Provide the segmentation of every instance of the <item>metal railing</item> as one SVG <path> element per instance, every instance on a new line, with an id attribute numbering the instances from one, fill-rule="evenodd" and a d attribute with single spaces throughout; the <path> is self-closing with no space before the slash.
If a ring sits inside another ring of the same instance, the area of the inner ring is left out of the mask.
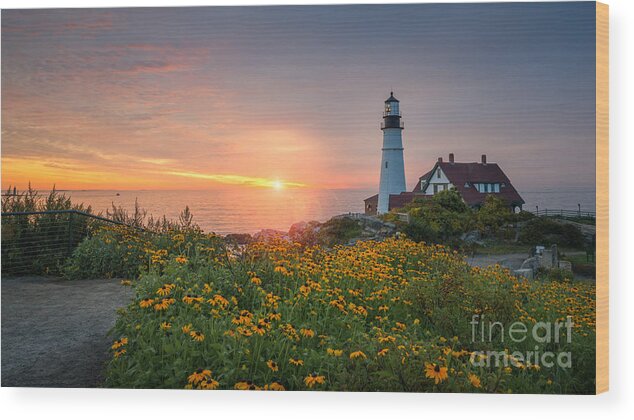
<path id="1" fill-rule="evenodd" d="M 55 211 L 21 212 L 10 212 L 2 213 L 1 247 L 1 266 L 3 275 L 32 274 L 54 274 L 59 272 L 62 265 L 81 241 L 101 226 L 110 225 L 128 225 L 99 216 L 76 210 L 57 210 Z"/>
<path id="2" fill-rule="evenodd" d="M 554 209 L 541 209 L 537 208 L 536 210 L 530 212 L 537 216 L 544 217 L 552 217 L 575 218 L 585 218 L 596 219 L 596 212 L 576 210 Z"/>

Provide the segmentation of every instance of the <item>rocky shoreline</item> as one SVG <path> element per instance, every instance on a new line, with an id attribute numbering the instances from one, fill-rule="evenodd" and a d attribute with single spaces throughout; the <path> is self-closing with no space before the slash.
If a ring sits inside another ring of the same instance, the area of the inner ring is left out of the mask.
<path id="1" fill-rule="evenodd" d="M 263 229 L 253 235 L 247 234 L 229 234 L 225 236 L 226 240 L 239 244 L 244 244 L 254 241 L 286 240 L 306 244 L 319 244 L 330 246 L 338 244 L 347 245 L 352 245 L 361 240 L 370 240 L 381 241 L 397 234 L 397 227 L 394 223 L 382 221 L 379 217 L 353 213 L 334 216 L 326 222 L 310 221 L 303 221 L 292 224 L 287 232 L 273 229 Z"/>

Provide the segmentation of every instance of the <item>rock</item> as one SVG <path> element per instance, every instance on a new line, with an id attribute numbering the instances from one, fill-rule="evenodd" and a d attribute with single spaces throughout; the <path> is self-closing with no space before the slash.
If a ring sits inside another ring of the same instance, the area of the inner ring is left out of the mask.
<path id="1" fill-rule="evenodd" d="M 246 234 L 228 234 L 225 236 L 225 240 L 230 243 L 238 245 L 245 245 L 253 241 L 253 237 L 249 234 L 244 233 Z"/>
<path id="2" fill-rule="evenodd" d="M 284 239 L 288 240 L 288 236 L 286 232 L 284 232 L 272 229 L 263 229 L 253 235 L 253 240 L 265 242 L 278 239 Z"/>
<path id="3" fill-rule="evenodd" d="M 519 269 L 512 272 L 518 277 L 523 277 L 527 279 L 528 280 L 533 280 L 534 276 L 533 270 L 529 269 Z"/>
<path id="4" fill-rule="evenodd" d="M 480 243 L 481 241 L 481 235 L 479 231 L 475 230 L 472 231 L 464 233 L 466 234 L 461 235 L 461 240 L 467 244 Z"/>
<path id="5" fill-rule="evenodd" d="M 559 269 L 570 271 L 572 272 L 572 263 L 568 261 L 559 261 L 558 266 Z"/>
<path id="6" fill-rule="evenodd" d="M 312 221 L 308 222 L 303 221 L 293 224 L 290 228 L 288 234 L 289 239 L 293 241 L 308 245 L 313 245 L 317 243 L 317 234 L 320 229 L 322 224 L 316 221 Z"/>

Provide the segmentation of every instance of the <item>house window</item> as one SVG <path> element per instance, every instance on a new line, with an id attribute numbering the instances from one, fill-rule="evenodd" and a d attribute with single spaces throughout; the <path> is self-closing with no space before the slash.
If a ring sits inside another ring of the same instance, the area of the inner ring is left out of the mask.
<path id="1" fill-rule="evenodd" d="M 493 183 L 494 189 L 494 191 L 492 192 L 499 193 L 500 191 L 500 185 L 499 183 L 495 183 L 494 185 Z"/>
<path id="2" fill-rule="evenodd" d="M 385 164 L 385 168 L 388 168 L 388 163 L 386 160 Z"/>
<path id="3" fill-rule="evenodd" d="M 437 172 L 437 178 L 441 178 L 441 173 L 439 169 Z"/>

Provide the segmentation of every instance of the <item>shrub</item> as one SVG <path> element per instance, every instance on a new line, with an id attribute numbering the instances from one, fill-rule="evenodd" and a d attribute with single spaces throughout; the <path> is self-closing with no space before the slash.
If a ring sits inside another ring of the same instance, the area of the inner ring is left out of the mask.
<path id="1" fill-rule="evenodd" d="M 555 244 L 577 248 L 583 248 L 585 241 L 582 232 L 575 226 L 570 224 L 566 224 L 558 222 L 553 219 L 544 217 L 538 217 L 528 220 L 520 231 L 519 242 L 531 245 L 542 245 L 549 246 Z"/>
<path id="2" fill-rule="evenodd" d="M 150 268 L 159 269 L 173 259 L 180 259 L 191 264 L 202 259 L 210 259 L 227 258 L 223 240 L 218 236 L 211 234 L 203 234 L 197 230 L 168 232 L 161 233 L 145 231 L 126 226 L 111 226 L 99 229 L 96 233 L 79 244 L 63 268 L 64 275 L 68 278 L 76 279 L 125 277 L 135 278 Z"/>

